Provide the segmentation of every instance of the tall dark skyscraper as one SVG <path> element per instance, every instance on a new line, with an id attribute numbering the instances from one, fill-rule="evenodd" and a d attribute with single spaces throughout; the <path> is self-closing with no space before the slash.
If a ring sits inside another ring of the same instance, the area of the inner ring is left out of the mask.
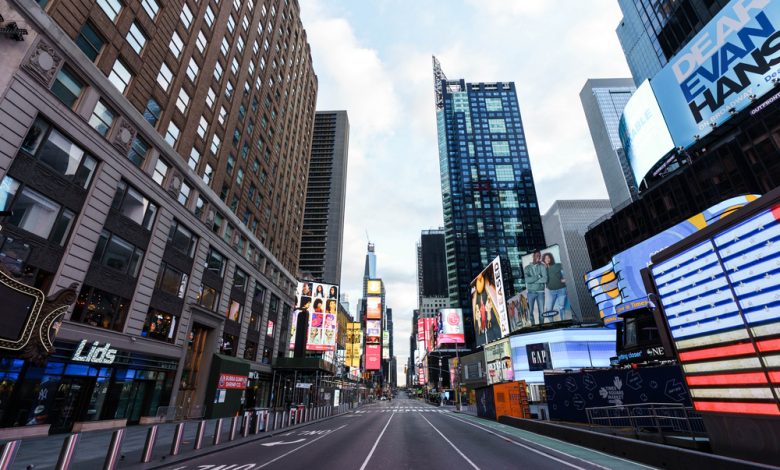
<path id="1" fill-rule="evenodd" d="M 433 61 L 442 196 L 444 215 L 449 299 L 451 306 L 463 307 L 467 344 L 474 344 L 473 322 L 470 299 L 470 282 L 491 260 L 500 255 L 510 266 L 515 290 L 523 286 L 520 255 L 545 245 L 540 215 L 514 82 L 467 83 L 463 80 L 448 80 L 435 57 Z"/>
<path id="2" fill-rule="evenodd" d="M 340 284 L 344 213 L 345 205 L 349 133 L 349 123 L 346 111 L 324 111 L 315 113 L 311 158 L 304 215 L 299 268 L 303 277 L 332 284 Z"/>
<path id="3" fill-rule="evenodd" d="M 443 229 L 436 230 L 423 230 L 418 245 L 418 294 L 420 298 L 425 297 L 448 297 L 447 271 L 447 262 L 445 244 L 445 234 Z"/>

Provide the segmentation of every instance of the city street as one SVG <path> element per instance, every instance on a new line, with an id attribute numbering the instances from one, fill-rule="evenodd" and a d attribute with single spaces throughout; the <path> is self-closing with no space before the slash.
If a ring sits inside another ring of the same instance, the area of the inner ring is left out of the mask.
<path id="1" fill-rule="evenodd" d="M 398 399 L 368 405 L 346 415 L 269 438 L 215 453 L 172 467 L 177 470 L 239 470 L 307 468 L 331 469 L 402 468 L 412 469 L 495 468 L 559 469 L 567 468 L 588 470 L 610 468 L 616 469 L 651 468 L 570 444 L 455 412 L 446 408 L 439 408 L 399 395 Z"/>

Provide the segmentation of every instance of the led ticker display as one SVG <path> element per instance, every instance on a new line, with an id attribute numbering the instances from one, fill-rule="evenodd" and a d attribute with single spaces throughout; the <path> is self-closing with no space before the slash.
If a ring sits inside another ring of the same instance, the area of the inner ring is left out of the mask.
<path id="1" fill-rule="evenodd" d="M 444 344 L 461 344 L 465 342 L 462 309 L 441 309 L 437 312 L 436 323 L 437 332 L 436 341 L 436 347 L 440 347 Z"/>
<path id="2" fill-rule="evenodd" d="M 724 413 L 755 414 L 780 416 L 780 404 L 773 393 L 772 386 L 780 381 L 780 316 L 777 312 L 780 300 L 780 204 L 727 228 L 680 253 L 658 262 L 651 269 L 665 318 L 697 410 Z"/>
<path id="3" fill-rule="evenodd" d="M 471 283 L 470 288 L 477 346 L 497 340 L 509 334 L 509 326 L 507 316 L 505 292 L 501 268 L 500 257 L 496 257 Z"/>
<path id="4" fill-rule="evenodd" d="M 377 320 L 382 318 L 382 302 L 381 297 L 366 297 L 366 315 L 367 319 L 377 319 Z"/>
<path id="5" fill-rule="evenodd" d="M 600 310 L 600 314 L 607 327 L 619 320 L 617 314 L 647 306 L 647 294 L 639 271 L 648 266 L 652 255 L 691 235 L 758 198 L 758 196 L 748 195 L 731 198 L 716 205 L 614 256 L 609 264 L 585 274 L 585 282 Z"/>

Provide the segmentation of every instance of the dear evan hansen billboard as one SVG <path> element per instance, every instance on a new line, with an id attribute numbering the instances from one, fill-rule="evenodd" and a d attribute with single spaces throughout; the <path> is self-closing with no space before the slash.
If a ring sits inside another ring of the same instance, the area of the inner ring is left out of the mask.
<path id="1" fill-rule="evenodd" d="M 698 137 L 703 137 L 715 127 L 725 122 L 734 114 L 750 106 L 752 101 L 759 98 L 773 90 L 774 86 L 772 79 L 780 76 L 780 5 L 777 0 L 733 0 L 716 16 L 650 81 L 676 146 L 688 148 Z"/>

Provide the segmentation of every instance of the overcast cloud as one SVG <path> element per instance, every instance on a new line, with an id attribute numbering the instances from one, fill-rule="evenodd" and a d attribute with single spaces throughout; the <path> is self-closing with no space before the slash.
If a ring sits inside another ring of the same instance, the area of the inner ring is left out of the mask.
<path id="1" fill-rule="evenodd" d="M 386 282 L 388 306 L 393 309 L 399 383 L 404 383 L 403 372 L 409 352 L 412 310 L 416 307 L 416 243 L 422 230 L 442 225 L 441 199 L 431 64 L 431 55 L 437 55 L 448 78 L 470 82 L 515 81 L 542 214 L 557 199 L 606 198 L 606 194 L 578 94 L 587 79 L 630 76 L 615 31 L 622 15 L 615 0 L 299 0 L 319 82 L 318 110 L 347 109 L 351 127 L 341 291 L 349 295 L 353 315 L 360 291 L 368 235 L 376 245 L 378 274 Z"/>

